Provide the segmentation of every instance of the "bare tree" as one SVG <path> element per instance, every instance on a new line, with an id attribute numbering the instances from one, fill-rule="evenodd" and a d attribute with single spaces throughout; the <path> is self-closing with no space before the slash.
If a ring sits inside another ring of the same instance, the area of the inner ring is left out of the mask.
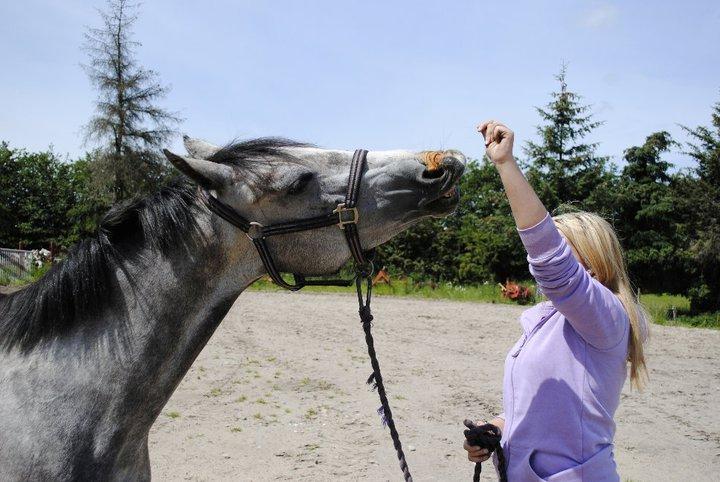
<path id="1" fill-rule="evenodd" d="M 136 59 L 136 49 L 142 45 L 132 38 L 132 27 L 138 17 L 139 4 L 129 4 L 126 0 L 108 0 L 106 10 L 100 12 L 102 27 L 87 29 L 84 46 L 90 61 L 83 66 L 93 84 L 97 89 L 96 113 L 85 127 L 85 142 L 95 141 L 100 147 L 96 152 L 95 181 L 106 188 L 112 201 L 118 201 L 150 189 L 167 175 L 168 167 L 163 157 L 158 154 L 158 148 L 175 133 L 174 128 L 181 121 L 175 114 L 157 106 L 156 102 L 167 94 L 170 89 L 159 82 L 157 73 L 139 65 Z"/>

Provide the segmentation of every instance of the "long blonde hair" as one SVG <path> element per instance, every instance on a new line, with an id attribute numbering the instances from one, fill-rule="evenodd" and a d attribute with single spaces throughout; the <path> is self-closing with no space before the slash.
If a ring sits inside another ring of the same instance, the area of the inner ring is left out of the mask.
<path id="1" fill-rule="evenodd" d="M 647 377 L 647 371 L 643 348 L 643 344 L 647 336 L 649 316 L 636 295 L 630 282 L 621 246 L 613 227 L 599 215 L 587 212 L 570 212 L 553 217 L 556 226 L 572 247 L 584 265 L 598 281 L 618 296 L 628 315 L 630 323 L 630 331 L 628 353 L 631 385 L 641 390 Z"/>

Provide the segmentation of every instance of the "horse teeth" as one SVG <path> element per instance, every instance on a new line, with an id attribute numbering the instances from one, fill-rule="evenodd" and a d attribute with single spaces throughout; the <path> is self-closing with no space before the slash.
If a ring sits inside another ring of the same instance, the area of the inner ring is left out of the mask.
<path id="1" fill-rule="evenodd" d="M 441 196 L 444 198 L 449 198 L 456 194 L 456 189 L 454 186 L 453 188 Z"/>

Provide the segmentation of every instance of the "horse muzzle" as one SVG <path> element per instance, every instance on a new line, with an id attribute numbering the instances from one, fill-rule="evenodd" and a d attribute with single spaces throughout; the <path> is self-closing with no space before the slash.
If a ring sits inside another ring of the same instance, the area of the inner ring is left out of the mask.
<path id="1" fill-rule="evenodd" d="M 426 167 L 421 176 L 427 185 L 426 194 L 419 203 L 419 207 L 435 215 L 445 215 L 453 211 L 459 202 L 460 194 L 458 185 L 465 168 L 466 160 L 465 156 L 458 151 L 450 150 L 446 151 L 432 151 L 423 153 L 423 163 Z"/>

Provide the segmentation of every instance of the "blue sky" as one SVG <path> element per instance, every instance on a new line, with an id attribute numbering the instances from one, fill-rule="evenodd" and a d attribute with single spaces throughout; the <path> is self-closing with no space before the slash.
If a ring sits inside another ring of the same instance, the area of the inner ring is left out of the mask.
<path id="1" fill-rule="evenodd" d="M 475 158 L 484 152 L 473 125 L 488 117 L 503 120 L 515 130 L 520 142 L 534 137 L 538 117 L 534 107 L 546 103 L 557 84 L 554 78 L 562 62 L 567 62 L 569 88 L 582 94 L 604 124 L 592 138 L 601 143 L 600 152 L 620 161 L 624 148 L 639 144 L 653 131 L 667 129 L 679 140 L 686 139 L 677 124 L 709 124 L 711 105 L 720 99 L 720 1 L 632 1 L 618 2 L 550 1 L 493 2 L 467 1 L 258 1 L 147 1 L 143 5 L 134 36 L 143 44 L 138 53 L 142 64 L 157 71 L 173 89 L 162 104 L 186 119 L 179 130 L 221 144 L 234 138 L 280 135 L 338 148 L 457 148 Z M 0 56 L 4 73 L 0 77 L 0 138 L 15 146 L 41 150 L 52 144 L 57 152 L 78 157 L 83 151 L 81 128 L 92 113 L 95 94 L 80 65 L 86 57 L 80 48 L 85 27 L 100 22 L 95 8 L 104 2 L 73 0 L 27 0 L 0 4 Z M 681 153 L 667 157 L 682 167 L 692 164 Z M 181 151 L 177 137 L 171 147 Z"/>

